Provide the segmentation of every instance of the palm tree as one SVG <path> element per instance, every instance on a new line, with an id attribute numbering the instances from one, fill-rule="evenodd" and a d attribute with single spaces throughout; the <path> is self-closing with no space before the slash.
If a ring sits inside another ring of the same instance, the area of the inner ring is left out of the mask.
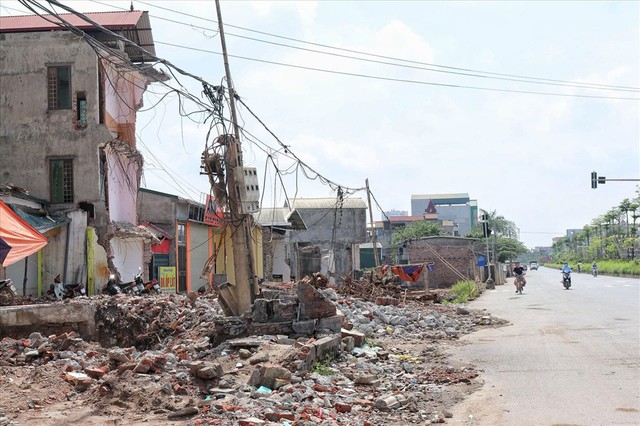
<path id="1" fill-rule="evenodd" d="M 619 204 L 618 208 L 621 213 L 625 214 L 626 218 L 626 233 L 628 237 L 629 235 L 629 216 L 628 214 L 631 209 L 630 208 L 632 204 L 630 200 L 626 198 Z"/>

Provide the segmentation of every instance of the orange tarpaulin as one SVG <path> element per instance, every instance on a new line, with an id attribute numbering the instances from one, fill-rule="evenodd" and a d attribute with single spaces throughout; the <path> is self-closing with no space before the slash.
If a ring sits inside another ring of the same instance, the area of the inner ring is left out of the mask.
<path id="1" fill-rule="evenodd" d="M 48 240 L 44 236 L 20 217 L 8 206 L 0 200 L 0 236 L 11 248 L 2 265 L 4 268 L 36 252 L 48 244 Z"/>

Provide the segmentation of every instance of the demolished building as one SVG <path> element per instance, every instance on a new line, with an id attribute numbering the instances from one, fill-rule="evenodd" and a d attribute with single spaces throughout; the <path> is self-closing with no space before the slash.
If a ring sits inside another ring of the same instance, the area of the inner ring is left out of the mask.
<path id="1" fill-rule="evenodd" d="M 58 256 L 59 260 L 43 269 L 45 280 L 61 271 L 68 271 L 62 279 L 66 282 L 73 281 L 77 271 L 85 270 L 88 288 L 96 291 L 112 272 L 126 280 L 140 268 L 146 271 L 150 256 L 144 251 L 155 238 L 144 229 L 137 226 L 136 201 L 142 172 L 143 158 L 136 146 L 135 126 L 137 110 L 142 106 L 143 95 L 148 85 L 168 77 L 145 64 L 155 54 L 148 12 L 132 11 L 86 14 L 97 26 L 71 14 L 52 16 L 25 15 L 0 18 L 0 54 L 2 58 L 0 112 L 0 181 L 26 188 L 31 195 L 47 201 L 49 212 L 66 214 L 73 225 L 67 227 L 66 241 L 80 242 L 74 256 Z M 120 37 L 129 39 L 145 49 L 125 44 Z"/>

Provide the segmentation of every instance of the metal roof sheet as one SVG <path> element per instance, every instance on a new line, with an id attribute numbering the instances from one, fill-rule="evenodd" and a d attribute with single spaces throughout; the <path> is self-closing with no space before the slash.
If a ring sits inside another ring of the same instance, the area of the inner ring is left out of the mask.
<path id="1" fill-rule="evenodd" d="M 306 226 L 300 215 L 295 209 L 291 210 L 285 207 L 286 208 L 263 208 L 253 215 L 257 222 L 264 226 L 269 226 L 292 229 L 295 230 L 307 230 Z"/>
<path id="2" fill-rule="evenodd" d="M 58 22 L 63 26 L 62 19 L 83 30 L 92 29 L 94 26 L 75 14 L 67 13 L 65 14 L 59 14 L 61 20 L 54 15 L 30 15 L 8 16 L 0 17 L 0 32 L 18 32 L 41 31 L 65 29 L 55 23 Z M 134 28 L 142 16 L 144 12 L 140 11 L 126 12 L 121 12 L 108 12 L 84 13 L 85 16 L 108 29 Z"/>
<path id="3" fill-rule="evenodd" d="M 337 208 L 341 203 L 335 198 L 301 198 L 292 200 L 292 206 L 297 209 L 324 209 Z M 367 205 L 362 198 L 344 198 L 341 204 L 343 208 L 361 208 L 366 209 Z"/>
<path id="4" fill-rule="evenodd" d="M 155 56 L 155 49 L 148 12 L 144 11 L 117 11 L 115 12 L 96 12 L 83 14 L 88 18 L 98 24 L 130 40 Z M 15 32 L 28 32 L 66 30 L 63 20 L 85 32 L 98 31 L 92 24 L 75 14 L 68 13 L 58 15 L 60 19 L 54 15 L 31 15 L 9 16 L 0 17 L 0 33 Z M 125 49 L 132 61 L 137 62 L 147 61 L 151 59 L 138 49 L 128 45 Z"/>

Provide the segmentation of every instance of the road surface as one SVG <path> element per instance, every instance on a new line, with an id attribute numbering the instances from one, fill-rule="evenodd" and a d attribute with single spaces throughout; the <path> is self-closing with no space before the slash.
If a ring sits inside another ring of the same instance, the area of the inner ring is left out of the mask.
<path id="1" fill-rule="evenodd" d="M 468 304 L 471 309 L 485 309 L 493 315 L 510 321 L 513 325 L 479 331 L 463 337 L 460 346 L 451 350 L 454 359 L 475 364 L 485 382 L 483 388 L 453 409 L 453 419 L 447 419 L 448 424 L 506 425 L 640 425 L 640 280 L 600 275 L 596 279 L 589 274 L 573 274 L 573 284 L 570 290 L 565 290 L 561 283 L 561 273 L 557 270 L 542 267 L 537 271 L 527 271 L 527 284 L 522 295 L 517 295 L 511 278 L 506 284 L 487 291 L 478 299 Z"/>

